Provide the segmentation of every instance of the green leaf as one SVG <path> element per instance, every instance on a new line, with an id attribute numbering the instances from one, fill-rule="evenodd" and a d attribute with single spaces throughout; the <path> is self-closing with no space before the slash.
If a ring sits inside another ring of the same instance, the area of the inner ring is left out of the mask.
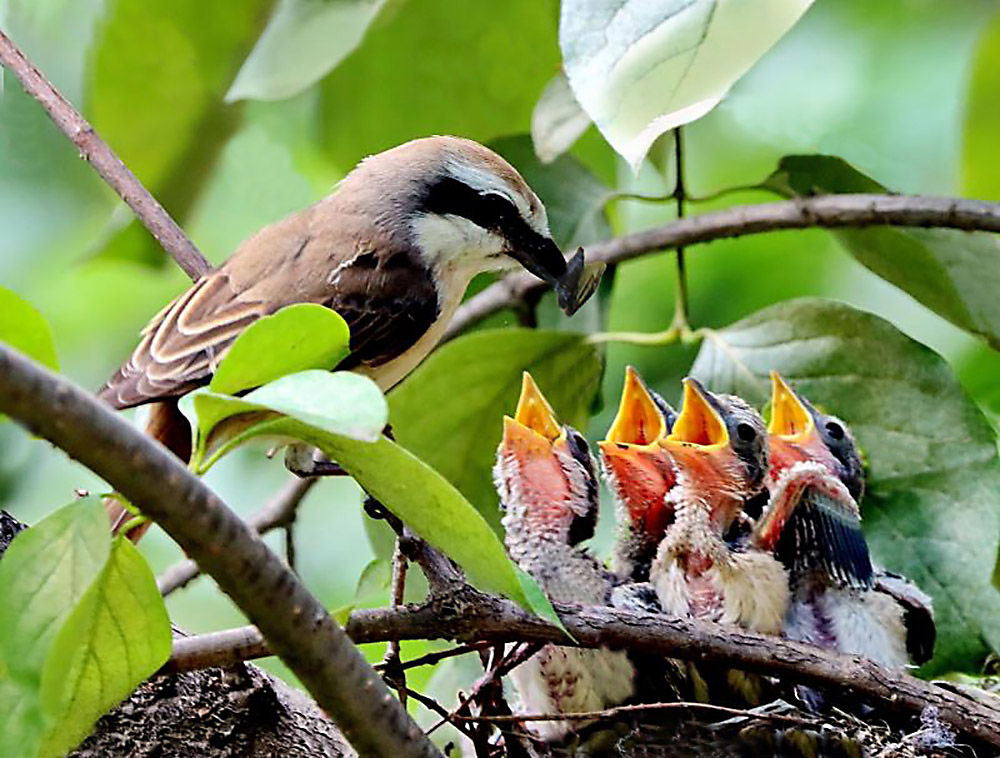
<path id="1" fill-rule="evenodd" d="M 53 644 L 42 673 L 41 694 L 43 707 L 54 720 L 43 750 L 42 755 L 63 755 L 86 737 L 99 717 L 116 705 L 167 661 L 171 648 L 171 627 L 162 596 L 158 591 L 153 573 L 133 544 L 120 535 L 115 541 L 106 565 L 66 621 Z"/>
<path id="2" fill-rule="evenodd" d="M 190 418 L 196 418 L 199 439 L 193 460 L 201 471 L 207 470 L 219 457 L 236 445 L 263 432 L 257 426 L 263 421 L 281 420 L 279 413 L 294 418 L 301 426 L 370 443 L 378 439 L 387 421 L 388 411 L 384 396 L 373 381 L 357 373 L 310 370 L 282 377 L 239 398 L 202 389 L 190 394 L 181 402 Z M 285 419 L 283 428 L 296 438 L 295 425 Z"/>
<path id="3" fill-rule="evenodd" d="M 568 150 L 586 130 L 590 126 L 591 120 L 578 103 L 564 73 L 560 72 L 547 84 L 533 110 L 531 121 L 531 135 L 535 153 L 542 163 L 550 163 Z"/>
<path id="4" fill-rule="evenodd" d="M 349 330 L 343 318 L 328 308 L 316 304 L 302 303 L 288 306 L 271 315 L 259 319 L 244 330 L 236 339 L 217 368 L 209 387 L 215 393 L 233 394 L 254 387 L 258 387 L 285 375 L 310 369 L 333 369 L 349 352 Z"/>
<path id="5" fill-rule="evenodd" d="M 26 355 L 58 372 L 59 366 L 51 331 L 43 316 L 29 303 L 7 288 L 0 286 L 0 339 Z"/>
<path id="6" fill-rule="evenodd" d="M 709 331 L 691 373 L 718 391 L 734 392 L 760 407 L 769 397 L 768 371 L 777 370 L 813 402 L 844 419 L 853 428 L 869 462 L 868 490 L 861 504 L 865 530 L 875 557 L 888 568 L 908 576 L 933 597 L 938 629 L 936 657 L 921 671 L 929 676 L 943 671 L 977 669 L 987 652 L 1000 649 L 1000 595 L 989 581 L 1000 538 L 1000 476 L 995 435 L 986 418 L 966 394 L 943 359 L 876 316 L 839 303 L 804 298 L 773 306 L 719 331 Z"/>
<path id="7" fill-rule="evenodd" d="M 200 0 L 173 0 L 167 3 L 150 3 L 143 0 L 111 0 L 95 30 L 86 111 L 103 138 L 113 146 L 126 164 L 174 217 L 184 221 L 193 209 L 221 151 L 238 126 L 241 118 L 240 109 L 223 104 L 223 96 L 264 24 L 271 0 L 249 0 L 235 4 L 205 3 Z M 137 221 L 123 215 L 101 251 L 102 256 L 155 263 L 165 259 L 160 247 Z"/>
<path id="8" fill-rule="evenodd" d="M 369 26 L 385 4 L 385 0 L 281 0 L 267 26 L 240 70 L 226 96 L 227 103 L 242 99 L 274 100 L 292 96 L 316 82 L 334 68 L 360 44 Z"/>
<path id="9" fill-rule="evenodd" d="M 517 406 L 523 371 L 529 370 L 563 422 L 585 430 L 589 406 L 599 384 L 601 369 L 597 351 L 578 334 L 524 329 L 485 330 L 457 338 L 438 349 L 390 395 L 390 419 L 397 440 L 444 475 L 476 506 L 495 530 L 500 530 L 498 501 L 490 473 L 501 436 L 503 415 L 512 413 Z"/>
<path id="10" fill-rule="evenodd" d="M 995 296 L 1000 289 L 1000 243 L 994 235 L 953 230 L 883 227 L 864 230 L 844 229 L 834 233 L 853 256 L 864 266 L 901 289 L 932 310 L 961 328 L 985 337 L 994 348 L 1000 348 L 1000 300 Z M 837 157 L 815 155 L 811 156 L 789 156 L 782 159 L 778 169 L 760 185 L 789 197 L 825 194 L 886 192 L 885 187 Z"/>
<path id="11" fill-rule="evenodd" d="M 315 127 L 333 161 L 346 170 L 363 157 L 414 138 L 435 134 L 456 134 L 485 143 L 501 135 L 524 131 L 539 93 L 559 66 L 552 3 L 535 0 L 505 0 L 501 2 L 456 2 L 452 0 L 422 0 L 402 4 L 396 11 L 382 13 L 361 46 L 321 82 L 322 117 Z"/>
<path id="12" fill-rule="evenodd" d="M 100 572 L 109 554 L 110 534 L 106 511 L 98 498 L 86 498 L 60 509 L 17 537 L 6 551 L 0 564 L 0 730 L 5 746 L 17 745 L 22 755 L 34 757 L 49 722 L 40 702 L 42 671 L 56 635 L 93 580 Z"/>
<path id="13" fill-rule="evenodd" d="M 967 99 L 962 162 L 963 182 L 963 194 L 985 200 L 1000 201 L 1000 154 L 996 149 L 996 136 L 1000 131 L 1000 98 L 996 97 L 1000 89 L 1000 14 L 996 14 L 993 19 L 983 30 L 979 40 L 973 64 Z"/>
<path id="14" fill-rule="evenodd" d="M 566 72 L 576 98 L 614 149 L 636 169 L 657 137 L 670 129 L 702 117 L 720 101 L 735 81 L 772 47 L 809 7 L 813 0 L 739 0 L 722 4 L 712 0 L 667 0 L 655 4 L 638 0 L 564 0 L 561 4 L 560 41 Z"/>
<path id="15" fill-rule="evenodd" d="M 384 425 L 385 407 L 383 403 L 376 423 L 371 397 L 383 398 L 372 381 L 351 373 L 304 372 L 278 380 L 240 399 L 204 391 L 194 392 L 188 407 L 197 413 L 197 421 L 203 440 L 217 436 L 212 427 L 222 421 L 239 421 L 233 414 L 246 413 L 250 417 L 229 440 L 200 467 L 205 469 L 225 451 L 256 436 L 299 440 L 319 448 L 340 465 L 371 495 L 380 501 L 416 533 L 457 562 L 472 583 L 485 591 L 499 592 L 533 611 L 536 607 L 526 597 L 512 563 L 507 559 L 504 548 L 489 524 L 446 479 L 403 447 L 383 437 L 376 442 L 355 440 L 334 431 L 344 425 L 370 439 L 376 438 Z M 319 376 L 338 379 L 353 395 L 333 390 L 317 380 Z M 369 426 L 360 428 L 355 421 L 345 424 L 345 417 L 366 414 Z M 328 411 L 318 413 L 315 402 L 322 402 Z M 308 378 L 310 386 L 303 388 L 302 376 Z M 262 396 L 269 402 L 258 402 Z"/>
<path id="16" fill-rule="evenodd" d="M 345 625 L 352 611 L 360 607 L 365 607 L 384 598 L 391 584 L 391 578 L 392 570 L 391 561 L 383 558 L 375 558 L 366 565 L 359 578 L 354 595 L 350 603 L 336 609 L 331 614 L 341 625 Z"/>
<path id="17" fill-rule="evenodd" d="M 489 145 L 515 166 L 545 205 L 552 235 L 557 244 L 564 250 L 572 250 L 578 246 L 607 239 L 612 235 L 605 208 L 615 192 L 573 156 L 563 155 L 544 166 L 535 154 L 530 137 L 524 134 L 496 140 Z"/>

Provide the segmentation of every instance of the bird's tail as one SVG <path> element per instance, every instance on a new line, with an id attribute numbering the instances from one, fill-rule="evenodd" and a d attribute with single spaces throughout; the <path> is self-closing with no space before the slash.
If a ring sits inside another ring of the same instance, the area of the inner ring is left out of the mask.
<path id="1" fill-rule="evenodd" d="M 146 429 L 147 433 L 166 447 L 186 463 L 191 457 L 191 430 L 188 421 L 180 411 L 175 398 L 151 404 Z M 133 514 L 117 495 L 105 497 L 104 502 L 110 521 L 112 531 L 115 535 L 123 531 L 125 526 L 132 520 Z M 151 522 L 146 521 L 124 531 L 130 540 L 137 542 L 151 526 Z"/>

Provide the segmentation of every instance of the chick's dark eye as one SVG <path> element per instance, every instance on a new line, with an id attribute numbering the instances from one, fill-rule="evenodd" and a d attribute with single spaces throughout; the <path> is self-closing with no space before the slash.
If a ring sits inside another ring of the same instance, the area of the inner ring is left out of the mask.
<path id="1" fill-rule="evenodd" d="M 753 426 L 744 422 L 740 422 L 736 428 L 737 437 L 744 442 L 751 442 L 757 437 L 757 433 Z"/>
<path id="2" fill-rule="evenodd" d="M 827 421 L 825 425 L 825 429 L 830 438 L 836 441 L 840 441 L 844 438 L 845 434 L 844 428 L 838 423 L 834 421 Z"/>

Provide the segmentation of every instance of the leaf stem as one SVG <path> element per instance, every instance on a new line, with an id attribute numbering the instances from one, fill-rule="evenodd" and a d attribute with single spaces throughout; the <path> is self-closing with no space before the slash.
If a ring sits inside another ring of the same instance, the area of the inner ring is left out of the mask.
<path id="1" fill-rule="evenodd" d="M 679 334 L 690 331 L 688 319 L 688 290 L 686 277 L 685 250 L 683 246 L 679 246 L 676 251 L 677 280 L 675 294 L 675 310 L 671 328 L 676 328 Z M 673 195 L 675 200 L 678 220 L 683 219 L 685 212 L 686 190 L 684 180 L 684 168 L 682 127 L 676 127 L 674 132 L 675 184 Z"/>

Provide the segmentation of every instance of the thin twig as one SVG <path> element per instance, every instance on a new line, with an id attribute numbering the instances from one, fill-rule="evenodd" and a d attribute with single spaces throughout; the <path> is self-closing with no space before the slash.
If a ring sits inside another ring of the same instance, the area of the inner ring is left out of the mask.
<path id="1" fill-rule="evenodd" d="M 481 642 L 460 645 L 441 651 L 428 653 L 417 658 L 400 662 L 400 668 L 406 670 L 427 665 L 435 665 L 441 661 L 446 659 L 480 651 L 491 647 L 493 643 Z M 377 663 L 374 668 L 379 671 L 384 667 L 385 663 Z"/>
<path id="2" fill-rule="evenodd" d="M 474 684 L 468 695 L 459 698 L 459 704 L 452 712 L 453 716 L 457 715 L 460 711 L 476 700 L 484 689 L 516 667 L 527 660 L 541 649 L 542 645 L 525 643 L 512 649 L 510 653 L 504 657 Z M 442 720 L 429 729 L 427 733 L 429 735 L 444 724 Z"/>
<path id="3" fill-rule="evenodd" d="M 336 723 L 361 755 L 439 756 L 440 752 L 429 742 L 350 639 L 307 588 L 267 546 L 204 482 L 189 472 L 175 455 L 88 393 L 0 342 L 0 410 L 35 434 L 51 442 L 98 475 L 163 528 L 203 568 L 262 632 L 270 645 Z"/>
<path id="4" fill-rule="evenodd" d="M 397 691 L 401 703 L 405 707 L 407 694 L 405 670 L 401 667 L 400 658 L 400 643 L 397 639 L 388 642 L 386 654 L 383 659 L 383 676 Z M 403 605 L 404 601 L 406 575 L 407 571 L 407 559 L 402 550 L 402 536 L 397 536 L 392 557 L 392 572 L 390 590 L 390 608 L 397 608 Z"/>
<path id="5" fill-rule="evenodd" d="M 78 111 L 47 79 L 13 42 L 0 29 L 0 63 L 16 76 L 25 92 L 38 101 L 54 123 L 70 140 L 106 183 L 122 198 L 152 235 L 193 281 L 212 270 L 212 266 L 160 204 L 139 181 Z"/>
<path id="6" fill-rule="evenodd" d="M 758 720 L 763 720 L 800 725 L 816 725 L 816 719 L 779 714 L 759 713 L 749 710 L 696 702 L 682 702 L 643 703 L 618 706 L 598 711 L 561 713 L 557 714 L 531 714 L 503 716 L 453 716 L 454 720 L 500 724 L 502 723 L 592 720 L 614 718 L 623 714 L 672 710 L 698 710 L 733 716 L 740 716 Z"/>
<path id="7" fill-rule="evenodd" d="M 721 211 L 686 217 L 670 224 L 619 237 L 588 246 L 586 259 L 610 264 L 628 260 L 656 251 L 684 247 L 715 240 L 786 229 L 866 227 L 877 226 L 936 227 L 969 231 L 1000 232 L 1000 204 L 957 198 L 868 194 L 818 196 L 765 204 L 735 206 Z M 508 276 L 469 299 L 459 308 L 448 327 L 446 337 L 450 338 L 486 317 L 518 302 L 530 293 L 544 290 L 547 285 L 524 271 Z"/>
<path id="8" fill-rule="evenodd" d="M 301 479 L 293 476 L 269 502 L 247 519 L 247 525 L 259 534 L 264 534 L 275 528 L 288 524 L 295 516 L 298 507 L 306 495 L 319 480 L 315 478 Z M 162 595 L 167 596 L 186 585 L 202 573 L 196 562 L 189 560 L 182 560 L 164 570 L 157 579 L 157 585 Z"/>

